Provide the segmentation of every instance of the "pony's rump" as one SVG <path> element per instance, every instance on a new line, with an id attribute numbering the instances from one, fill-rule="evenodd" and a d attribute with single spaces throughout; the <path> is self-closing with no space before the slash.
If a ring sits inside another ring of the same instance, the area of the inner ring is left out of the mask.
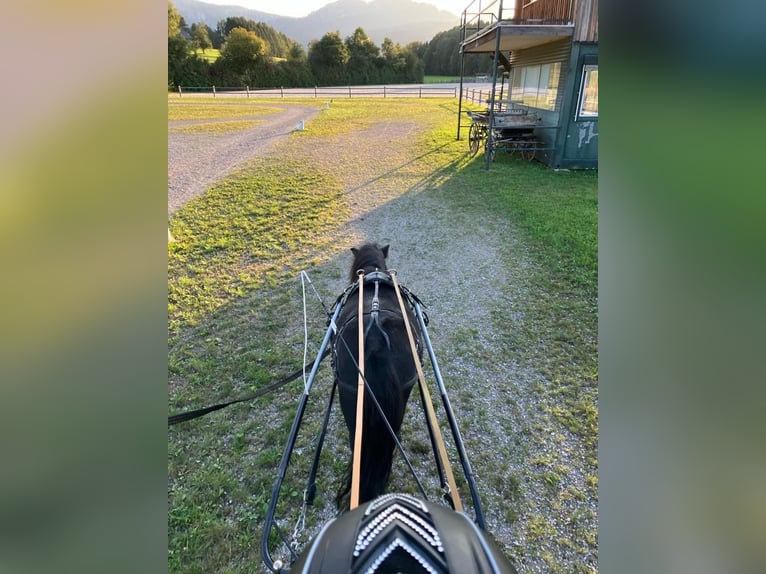
<path id="1" fill-rule="evenodd" d="M 349 275 L 352 285 L 345 295 L 343 308 L 338 318 L 339 328 L 333 339 L 333 365 L 343 416 L 349 431 L 350 444 L 353 448 L 356 425 L 356 411 L 358 380 L 359 291 L 353 285 L 358 279 L 357 270 L 364 270 L 364 311 L 362 325 L 364 332 L 364 359 L 366 386 L 363 414 L 360 489 L 360 503 L 384 493 L 390 475 L 396 443 L 387 426 L 398 434 L 404 417 L 407 401 L 417 378 L 417 372 L 400 306 L 385 263 L 389 247 L 376 244 L 367 244 L 351 250 L 354 256 Z M 338 494 L 336 501 L 339 507 L 347 507 L 345 500 L 351 485 L 351 463 L 349 462 L 346 479 Z M 413 311 L 407 307 L 407 318 L 416 337 L 418 350 L 420 334 Z M 388 423 L 384 421 L 370 394 L 374 396 Z"/>

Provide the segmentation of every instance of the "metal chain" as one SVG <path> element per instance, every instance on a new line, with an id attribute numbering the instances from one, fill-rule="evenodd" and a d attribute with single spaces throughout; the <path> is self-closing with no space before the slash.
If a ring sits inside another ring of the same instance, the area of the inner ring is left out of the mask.
<path id="1" fill-rule="evenodd" d="M 307 506 L 307 490 L 304 488 L 303 495 L 303 500 L 301 510 L 292 534 L 290 545 L 295 552 L 298 552 L 300 534 L 305 531 L 305 527 Z"/>

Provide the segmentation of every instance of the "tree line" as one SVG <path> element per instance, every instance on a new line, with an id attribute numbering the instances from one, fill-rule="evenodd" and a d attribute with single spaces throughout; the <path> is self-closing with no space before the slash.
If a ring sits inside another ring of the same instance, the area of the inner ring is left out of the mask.
<path id="1" fill-rule="evenodd" d="M 308 52 L 301 45 L 264 23 L 241 17 L 229 17 L 219 22 L 214 30 L 204 23 L 194 23 L 189 27 L 172 3 L 168 1 L 168 89 L 173 90 L 180 86 L 249 86 L 253 88 L 296 87 L 406 83 L 421 83 L 425 74 L 457 76 L 460 72 L 459 27 L 437 34 L 430 42 L 413 42 L 403 46 L 387 38 L 378 47 L 361 28 L 357 28 L 352 35 L 342 39 L 339 32 L 328 32 L 320 39 L 309 43 Z M 486 56 L 466 55 L 464 72 L 466 76 L 488 73 L 491 62 Z M 219 49 L 220 55 L 212 64 L 197 54 L 211 48 Z"/>

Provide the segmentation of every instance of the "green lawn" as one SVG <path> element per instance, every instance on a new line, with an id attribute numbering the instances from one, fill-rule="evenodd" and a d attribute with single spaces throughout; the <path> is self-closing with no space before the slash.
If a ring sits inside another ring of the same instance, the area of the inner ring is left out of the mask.
<path id="1" fill-rule="evenodd" d="M 181 98 L 168 97 L 168 121 L 185 120 L 226 120 L 278 113 L 282 109 L 275 107 L 267 107 L 260 105 L 255 105 L 252 100 L 241 100 L 233 101 L 220 98 L 215 101 L 185 97 Z M 273 100 L 270 105 L 273 106 Z"/>
<path id="2" fill-rule="evenodd" d="M 523 329 L 505 329 L 507 310 L 500 301 L 492 314 L 505 343 L 516 352 L 516 360 L 556 383 L 548 393 L 558 398 L 555 407 L 548 396 L 540 398 L 540 408 L 582 440 L 588 449 L 582 471 L 588 478 L 590 492 L 559 492 L 564 471 L 553 459 L 540 460 L 539 480 L 550 486 L 550 504 L 561 504 L 561 496 L 597 496 L 596 298 L 597 294 L 597 172 L 560 172 L 500 152 L 488 172 L 481 157 L 470 158 L 466 141 L 455 142 L 456 100 L 353 100 L 339 101 L 312 120 L 310 129 L 290 136 L 280 147 L 280 161 L 259 158 L 171 216 L 168 227 L 177 241 L 168 245 L 169 414 L 251 392 L 294 370 L 303 340 L 287 334 L 285 325 L 298 320 L 295 279 L 301 269 L 320 274 L 327 253 L 332 252 L 339 225 L 350 213 L 339 172 L 359 161 L 353 150 L 334 160 L 335 169 L 307 162 L 304 149 L 378 121 L 381 104 L 386 106 L 386 120 L 407 119 L 421 125 L 409 163 L 385 177 L 401 177 L 402 189 L 412 188 L 413 177 L 440 190 L 452 210 L 476 218 L 499 214 L 519 226 L 540 271 L 528 279 L 534 292 L 525 311 L 528 318 Z M 265 509 L 300 390 L 290 386 L 276 398 L 268 397 L 169 429 L 168 451 L 168 567 L 170 572 L 220 572 L 263 571 L 259 547 Z M 169 115 L 237 119 L 238 110 L 221 102 L 192 103 L 186 113 L 169 104 Z M 516 497 L 523 496 L 524 485 L 498 468 L 486 481 L 505 485 L 509 499 L 491 502 L 513 521 Z M 554 526 L 541 519 L 531 520 L 527 529 L 543 545 Z M 580 544 L 596 546 L 596 531 L 575 525 L 572 536 Z M 302 485 L 289 477 L 286 482 L 286 503 L 298 507 Z M 514 265 L 515 253 L 501 253 L 498 265 Z M 551 564 L 550 572 L 564 571 L 564 565 Z M 320 495 L 319 508 L 332 504 Z M 309 435 L 317 425 L 304 422 Z M 320 314 L 314 327 L 325 327 Z M 306 462 L 294 461 L 300 470 Z M 536 547 L 518 552 L 542 551 Z"/>

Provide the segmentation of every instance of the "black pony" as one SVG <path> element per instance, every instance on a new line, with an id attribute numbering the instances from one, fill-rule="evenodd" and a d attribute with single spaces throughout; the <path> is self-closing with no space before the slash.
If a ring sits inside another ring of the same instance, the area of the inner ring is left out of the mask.
<path id="1" fill-rule="evenodd" d="M 365 271 L 364 298 L 364 348 L 365 378 L 394 432 L 399 433 L 410 393 L 417 379 L 417 373 L 399 304 L 385 263 L 389 245 L 367 244 L 351 250 L 354 256 L 349 278 L 351 283 L 358 283 L 357 269 Z M 334 372 L 339 391 L 341 407 L 349 433 L 352 450 L 355 436 L 358 371 L 358 289 L 352 289 L 337 320 L 338 330 L 333 340 Z M 372 499 L 384 492 L 390 478 L 395 442 L 367 391 L 364 401 L 359 504 Z M 348 509 L 351 484 L 351 460 L 349 462 L 344 483 L 338 492 L 336 503 L 339 509 Z M 421 361 L 420 330 L 411 307 L 405 304 Z M 372 312 L 373 300 L 376 294 L 376 283 L 379 311 Z"/>

